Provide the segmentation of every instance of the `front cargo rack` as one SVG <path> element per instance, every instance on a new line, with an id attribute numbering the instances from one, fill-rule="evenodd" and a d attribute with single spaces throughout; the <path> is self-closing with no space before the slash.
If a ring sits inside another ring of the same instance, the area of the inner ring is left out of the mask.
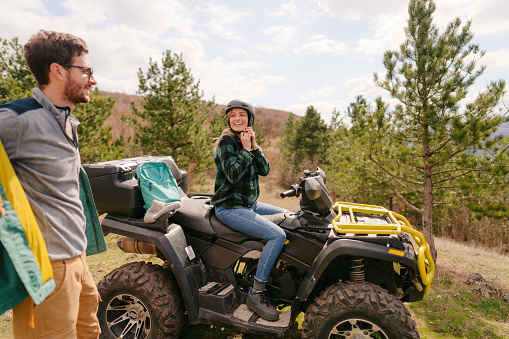
<path id="1" fill-rule="evenodd" d="M 425 286 L 425 294 L 428 296 L 434 274 L 435 267 L 429 247 L 423 235 L 412 227 L 408 220 L 403 216 L 380 206 L 359 204 L 344 202 L 338 202 L 333 205 L 332 209 L 338 213 L 332 222 L 335 232 L 342 234 L 399 234 L 403 231 L 410 234 L 415 241 L 418 261 L 419 272 L 422 282 Z M 383 216 L 387 223 L 380 223 L 380 216 Z M 376 218 L 363 217 L 371 215 L 378 217 Z"/>

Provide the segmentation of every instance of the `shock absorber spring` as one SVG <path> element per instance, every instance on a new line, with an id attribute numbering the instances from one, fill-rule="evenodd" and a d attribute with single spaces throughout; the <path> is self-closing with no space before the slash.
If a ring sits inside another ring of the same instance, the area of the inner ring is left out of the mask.
<path id="1" fill-rule="evenodd" d="M 365 278 L 364 265 L 363 261 L 363 257 L 356 256 L 352 256 L 350 259 L 350 280 L 354 282 L 363 282 Z"/>

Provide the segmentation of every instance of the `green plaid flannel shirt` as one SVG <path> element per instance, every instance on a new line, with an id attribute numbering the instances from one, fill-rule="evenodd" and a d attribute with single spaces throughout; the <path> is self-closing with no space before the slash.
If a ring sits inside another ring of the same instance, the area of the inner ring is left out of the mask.
<path id="1" fill-rule="evenodd" d="M 270 169 L 268 160 L 264 156 L 260 147 L 256 150 L 250 152 L 244 149 L 239 138 L 227 135 L 223 135 L 220 140 L 214 159 L 216 166 L 216 176 L 214 194 L 211 200 L 211 204 L 217 207 L 222 206 L 229 208 L 246 208 L 253 209 L 253 205 L 260 193 L 258 175 L 267 176 Z"/>

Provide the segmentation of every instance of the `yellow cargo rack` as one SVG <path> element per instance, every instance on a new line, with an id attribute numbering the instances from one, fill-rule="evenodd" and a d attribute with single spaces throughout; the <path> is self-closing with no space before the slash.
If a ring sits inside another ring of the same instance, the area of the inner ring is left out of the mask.
<path id="1" fill-rule="evenodd" d="M 332 222 L 334 229 L 337 233 L 344 234 L 352 233 L 357 234 L 399 234 L 403 231 L 411 234 L 418 248 L 416 250 L 418 260 L 419 272 L 422 282 L 425 286 L 425 295 L 428 295 L 434 274 L 435 266 L 429 247 L 423 235 L 414 229 L 405 217 L 380 206 L 359 204 L 344 202 L 336 202 L 331 208 L 337 212 L 337 217 L 334 218 Z M 374 215 L 385 215 L 393 222 L 388 224 L 366 223 L 357 223 L 354 213 L 362 213 Z M 350 218 L 350 223 L 339 222 L 340 218 L 345 214 L 348 214 Z"/>

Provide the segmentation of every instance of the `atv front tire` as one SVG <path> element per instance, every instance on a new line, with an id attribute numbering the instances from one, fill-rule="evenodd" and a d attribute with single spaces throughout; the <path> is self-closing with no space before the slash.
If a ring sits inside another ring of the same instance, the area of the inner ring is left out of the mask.
<path id="1" fill-rule="evenodd" d="M 339 282 L 325 289 L 307 308 L 303 324 L 303 338 L 382 338 L 386 339 L 399 338 L 419 338 L 415 323 L 403 303 L 378 286 L 370 283 Z"/>
<path id="2" fill-rule="evenodd" d="M 124 338 L 131 339 L 175 338 L 179 336 L 184 324 L 184 307 L 178 286 L 171 272 L 164 270 L 161 266 L 143 262 L 134 262 L 122 266 L 107 274 L 97 285 L 102 300 L 99 304 L 98 317 L 101 328 L 101 338 L 110 339 Z"/>

